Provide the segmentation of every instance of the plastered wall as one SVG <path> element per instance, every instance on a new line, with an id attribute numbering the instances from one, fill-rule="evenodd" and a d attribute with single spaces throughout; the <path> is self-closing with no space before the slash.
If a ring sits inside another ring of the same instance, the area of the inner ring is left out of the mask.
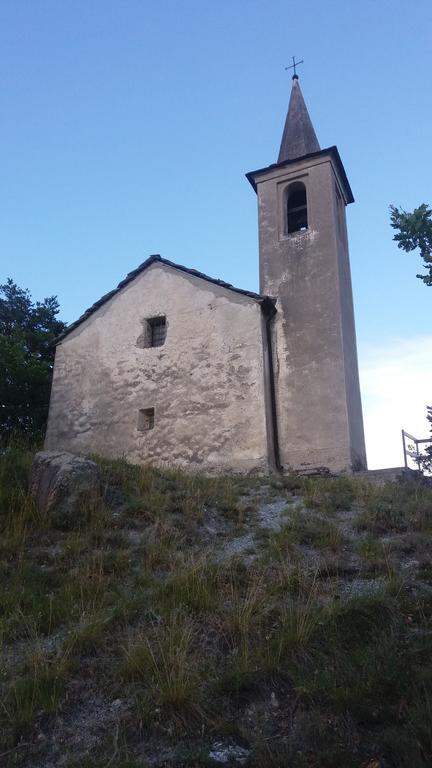
<path id="1" fill-rule="evenodd" d="M 113 457 L 125 455 L 131 461 L 173 465 L 204 471 L 251 471 L 268 469 L 268 456 L 263 359 L 263 331 L 260 305 L 252 299 L 162 264 L 153 264 L 68 335 L 57 348 L 46 444 L 47 449 L 65 449 L 77 452 L 94 452 Z M 164 346 L 144 349 L 136 344 L 143 333 L 143 319 L 159 315 L 167 316 L 167 334 Z M 146 408 L 155 408 L 155 427 L 148 431 L 138 431 L 138 411 Z"/>
<path id="2" fill-rule="evenodd" d="M 314 159 L 296 163 L 289 166 L 272 168 L 260 178 L 257 186 L 259 213 L 260 269 L 260 292 L 277 297 L 277 313 L 274 325 L 274 349 L 280 446 L 282 463 L 285 467 L 304 468 L 322 466 L 339 471 L 365 467 L 365 457 L 348 252 L 338 235 L 335 202 L 335 175 L 330 159 L 322 155 Z M 284 190 L 289 182 L 302 180 L 306 184 L 308 205 L 308 230 L 287 235 L 283 225 Z"/>

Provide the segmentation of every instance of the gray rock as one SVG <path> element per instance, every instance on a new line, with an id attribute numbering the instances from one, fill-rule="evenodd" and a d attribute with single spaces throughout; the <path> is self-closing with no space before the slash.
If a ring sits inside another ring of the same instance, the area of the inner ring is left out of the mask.
<path id="1" fill-rule="evenodd" d="M 341 584 L 340 592 L 342 598 L 365 597 L 373 595 L 382 591 L 385 587 L 385 581 L 383 577 L 370 578 L 370 579 L 359 577 L 355 579 Z"/>
<path id="2" fill-rule="evenodd" d="M 50 451 L 36 453 L 31 471 L 30 482 L 30 491 L 36 500 L 40 512 L 50 517 L 55 526 L 67 529 L 73 527 L 85 518 L 101 497 L 101 480 L 99 466 L 89 459 L 68 452 Z"/>
<path id="3" fill-rule="evenodd" d="M 289 503 L 286 498 L 279 498 L 269 503 L 263 503 L 257 507 L 257 514 L 261 525 L 264 527 L 274 531 L 280 530 L 287 521 L 287 517 L 283 514 L 295 505 Z"/>
<path id="4" fill-rule="evenodd" d="M 222 557 L 229 557 L 246 553 L 247 552 L 253 552 L 255 549 L 255 538 L 252 532 L 247 534 L 237 537 L 226 543 L 223 549 Z"/>
<path id="5" fill-rule="evenodd" d="M 216 763 L 223 765 L 246 765 L 249 759 L 251 752 L 250 750 L 229 741 L 225 742 L 220 741 L 213 744 L 209 753 L 210 759 Z"/>

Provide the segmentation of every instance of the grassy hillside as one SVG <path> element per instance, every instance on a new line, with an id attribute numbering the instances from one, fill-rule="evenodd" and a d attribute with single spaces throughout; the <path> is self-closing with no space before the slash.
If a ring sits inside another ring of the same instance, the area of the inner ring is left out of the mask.
<path id="1" fill-rule="evenodd" d="M 31 456 L 14 450 L 0 458 L 0 636 L 0 766 L 83 768 L 193 767 L 222 765 L 275 766 L 295 768 L 384 768 L 391 766 L 422 768 L 432 765 L 432 560 L 430 544 L 432 525 L 432 489 L 411 482 L 379 488 L 351 479 L 253 478 L 203 478 L 102 460 L 105 493 L 99 504 L 82 510 L 72 524 L 42 518 L 25 490 Z"/>

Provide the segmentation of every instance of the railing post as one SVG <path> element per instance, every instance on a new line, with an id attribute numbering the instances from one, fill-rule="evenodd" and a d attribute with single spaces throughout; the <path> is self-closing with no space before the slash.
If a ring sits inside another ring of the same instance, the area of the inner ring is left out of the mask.
<path id="1" fill-rule="evenodd" d="M 403 428 L 401 432 L 402 436 L 403 449 L 404 459 L 404 464 L 406 470 L 408 467 L 407 456 L 406 449 L 405 436 L 405 432 Z"/>
<path id="2" fill-rule="evenodd" d="M 419 445 L 428 443 L 432 445 L 432 438 L 425 438 L 419 439 L 402 429 L 401 431 L 403 447 L 405 469 L 409 469 L 408 463 L 408 459 L 411 459 L 417 466 L 418 472 L 424 473 L 422 466 L 422 462 L 425 456 L 420 453 Z M 412 441 L 412 446 L 409 445 L 407 450 L 406 439 Z M 408 449 L 412 447 L 412 451 Z"/>
<path id="3" fill-rule="evenodd" d="M 416 455 L 415 462 L 416 462 L 418 471 L 421 472 L 421 459 L 419 449 L 419 441 L 417 440 L 415 440 Z"/>

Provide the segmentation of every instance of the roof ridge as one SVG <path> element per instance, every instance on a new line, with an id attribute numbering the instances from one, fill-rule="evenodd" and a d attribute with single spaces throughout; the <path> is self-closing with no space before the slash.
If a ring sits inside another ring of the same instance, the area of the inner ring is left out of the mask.
<path id="1" fill-rule="evenodd" d="M 128 273 L 124 279 L 120 281 L 116 287 L 104 295 L 87 309 L 79 318 L 68 326 L 55 340 L 56 344 L 65 338 L 70 332 L 74 330 L 86 320 L 98 309 L 118 293 L 127 285 L 154 263 L 160 263 L 217 285 L 224 288 L 248 297 L 256 301 L 262 305 L 264 310 L 270 309 L 270 303 L 274 309 L 275 300 L 271 297 L 235 287 L 231 284 L 217 278 L 213 278 L 199 271 L 176 263 L 162 257 L 158 254 L 152 254 L 136 268 Z"/>

